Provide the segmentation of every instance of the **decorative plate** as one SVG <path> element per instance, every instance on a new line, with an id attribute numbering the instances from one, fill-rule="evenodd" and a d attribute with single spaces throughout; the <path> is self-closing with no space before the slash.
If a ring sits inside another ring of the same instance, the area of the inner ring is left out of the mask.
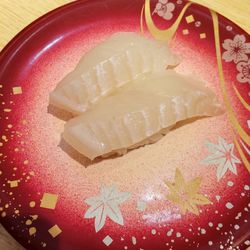
<path id="1" fill-rule="evenodd" d="M 96 249 L 136 249 L 140 250 L 185 249 L 246 249 L 250 243 L 250 112 L 250 36 L 229 20 L 204 7 L 181 0 L 133 0 L 94 0 L 90 1 L 77 1 L 53 11 L 36 21 L 15 37 L 0 54 L 0 117 L 1 121 L 0 152 L 0 183 L 1 187 L 0 206 L 1 221 L 11 234 L 28 249 L 61 249 L 65 250 Z M 132 151 L 123 156 L 91 162 L 74 152 L 60 141 L 66 117 L 62 114 L 55 114 L 54 110 L 48 106 L 48 94 L 62 77 L 72 70 L 82 55 L 111 34 L 119 31 L 129 31 L 140 32 L 169 43 L 174 51 L 182 56 L 183 61 L 177 70 L 186 73 L 191 73 L 204 80 L 217 94 L 225 108 L 225 115 L 200 120 L 175 129 L 158 142 Z"/>

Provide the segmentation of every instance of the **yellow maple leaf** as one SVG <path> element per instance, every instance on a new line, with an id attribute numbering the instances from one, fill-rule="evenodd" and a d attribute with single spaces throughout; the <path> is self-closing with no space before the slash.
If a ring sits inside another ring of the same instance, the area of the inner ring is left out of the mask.
<path id="1" fill-rule="evenodd" d="M 196 215 L 199 215 L 198 205 L 206 205 L 211 204 L 211 202 L 208 198 L 203 195 L 198 193 L 201 183 L 201 177 L 197 177 L 193 179 L 190 181 L 185 181 L 185 180 L 179 169 L 176 169 L 175 177 L 175 181 L 176 182 L 172 183 L 168 181 L 165 181 L 165 183 L 168 187 L 170 192 L 167 196 L 167 199 L 171 201 L 175 204 L 179 206 L 182 214 L 186 214 L 188 211 Z"/>

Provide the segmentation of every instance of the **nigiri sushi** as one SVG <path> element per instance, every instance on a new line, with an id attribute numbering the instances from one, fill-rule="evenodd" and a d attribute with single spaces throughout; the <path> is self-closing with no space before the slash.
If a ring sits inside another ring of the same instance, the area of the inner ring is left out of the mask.
<path id="1" fill-rule="evenodd" d="M 158 41 L 148 39 L 138 34 L 130 32 L 116 33 L 83 56 L 73 72 L 69 73 L 57 86 L 50 94 L 50 104 L 70 112 L 76 115 L 84 112 L 90 107 L 98 102 L 101 98 L 113 93 L 118 88 L 132 81 L 142 74 L 163 70 L 170 66 L 175 66 L 179 64 L 180 60 L 178 56 L 174 55 L 166 45 Z"/>
<path id="2" fill-rule="evenodd" d="M 66 123 L 63 135 L 64 140 L 80 153 L 92 160 L 97 157 L 113 154 L 124 154 L 129 149 L 157 141 L 165 134 L 179 121 L 194 117 L 219 115 L 222 111 L 222 108 L 214 93 L 201 82 L 189 76 L 184 76 L 179 74 L 172 70 L 161 71 L 139 77 L 131 84 L 125 86 L 114 94 L 102 100 L 94 107 L 83 114 L 71 120 Z"/>

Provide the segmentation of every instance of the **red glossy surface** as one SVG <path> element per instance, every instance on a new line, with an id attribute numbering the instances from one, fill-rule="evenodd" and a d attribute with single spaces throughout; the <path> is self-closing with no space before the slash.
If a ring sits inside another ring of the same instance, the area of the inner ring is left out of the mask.
<path id="1" fill-rule="evenodd" d="M 204 143 L 207 139 L 216 145 L 220 136 L 230 143 L 234 142 L 231 124 L 226 114 L 220 117 L 212 118 L 189 124 L 172 132 L 156 144 L 135 150 L 122 157 L 104 160 L 91 163 L 71 150 L 59 140 L 64 122 L 56 117 L 52 109 L 48 107 L 48 94 L 62 77 L 71 71 L 84 53 L 111 34 L 118 31 L 131 31 L 140 32 L 140 15 L 144 1 L 110 0 L 94 0 L 92 1 L 78 1 L 53 11 L 29 26 L 12 41 L 0 54 L 1 145 L 0 150 L 0 207 L 1 221 L 14 237 L 29 249 L 145 249 L 223 249 L 233 247 L 237 249 L 245 249 L 250 238 L 250 210 L 249 173 L 242 160 L 237 164 L 237 175 L 229 171 L 218 181 L 216 175 L 216 166 L 204 166 L 200 162 L 210 154 Z M 183 62 L 177 71 L 194 74 L 205 80 L 223 102 L 223 98 L 218 75 L 212 18 L 208 9 L 195 5 L 191 5 L 179 26 L 176 37 L 171 44 L 174 51 L 183 57 Z M 104 226 L 98 232 L 94 226 L 94 218 L 90 219 L 85 218 L 89 205 L 84 201 L 88 198 L 99 195 L 101 187 L 116 185 L 119 192 L 131 194 L 119 206 L 124 223 L 116 223 L 108 217 Z M 212 204 L 199 206 L 200 214 L 196 215 L 190 212 L 181 215 L 179 207 L 166 198 L 170 191 L 164 181 L 174 182 L 176 167 L 180 170 L 186 181 L 201 177 L 201 183 L 198 193 L 207 196 Z M 249 102 L 250 83 L 237 81 L 238 71 L 234 63 L 223 62 L 224 73 L 231 104 L 236 113 L 240 125 L 249 134 L 247 123 L 249 112 L 240 102 L 233 89 L 234 84 L 244 99 Z M 250 36 L 225 18 L 219 16 L 221 43 L 227 39 L 233 39 L 237 34 L 242 35 L 250 42 Z M 176 5 L 171 20 L 166 20 L 155 13 L 153 17 L 158 27 L 167 28 L 174 22 L 184 6 L 186 1 L 171 1 Z M 56 207 L 48 208 L 44 203 L 44 193 L 54 194 Z M 56 224 L 62 231 L 54 238 L 49 231 Z M 107 236 L 113 239 L 112 243 L 107 247 L 102 240 Z M 138 211 L 137 206 L 140 201 L 147 205 L 144 211 Z M 22 87 L 22 93 L 14 95 L 12 87 Z M 192 15 L 196 21 L 188 23 L 185 18 Z M 233 152 L 236 158 L 241 159 L 235 146 Z M 152 10 L 158 1 L 151 1 Z M 200 35 L 205 33 L 206 37 L 202 40 Z M 184 30 L 188 30 L 188 34 L 184 35 Z M 245 149 L 246 158 L 250 159 Z"/>

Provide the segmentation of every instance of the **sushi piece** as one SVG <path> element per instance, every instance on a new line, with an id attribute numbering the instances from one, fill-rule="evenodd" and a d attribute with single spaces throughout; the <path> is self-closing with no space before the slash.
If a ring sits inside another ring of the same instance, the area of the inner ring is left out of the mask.
<path id="1" fill-rule="evenodd" d="M 110 95 L 118 88 L 130 82 L 142 74 L 163 70 L 170 66 L 173 67 L 179 64 L 179 58 L 170 51 L 166 44 L 155 40 L 150 40 L 138 34 L 134 33 L 125 32 L 123 33 L 116 33 L 83 56 L 73 72 L 69 73 L 57 86 L 54 91 L 50 93 L 50 104 L 70 112 L 76 115 L 84 112 L 90 107 L 98 102 L 103 97 Z"/>
<path id="2" fill-rule="evenodd" d="M 80 153 L 91 159 L 112 154 L 124 154 L 129 149 L 135 148 L 158 140 L 172 128 L 178 122 L 190 118 L 204 116 L 213 116 L 222 113 L 222 108 L 213 92 L 204 85 L 204 83 L 190 77 L 181 75 L 172 70 L 168 70 L 143 76 L 135 80 L 133 84 L 127 85 L 117 91 L 117 93 L 102 100 L 92 109 L 66 123 L 63 135 L 64 140 Z"/>

